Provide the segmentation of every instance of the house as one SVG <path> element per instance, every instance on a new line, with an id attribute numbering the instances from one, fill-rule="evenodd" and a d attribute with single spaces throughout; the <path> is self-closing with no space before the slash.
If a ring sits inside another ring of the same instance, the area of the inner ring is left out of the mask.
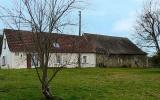
<path id="1" fill-rule="evenodd" d="M 57 34 L 55 33 L 49 36 L 53 41 L 53 47 L 51 50 L 51 52 L 49 64 L 50 67 L 62 65 L 67 62 L 66 67 L 70 68 L 79 66 L 78 65 L 77 62 L 78 54 L 80 51 L 82 60 L 81 62 L 81 66 L 84 67 L 95 67 L 96 65 L 96 59 L 95 54 L 90 51 L 92 49 L 91 46 L 87 45 L 88 44 L 85 38 L 73 35 Z M 35 49 L 34 48 L 34 44 L 32 37 L 32 33 L 28 31 L 21 31 L 8 29 L 4 29 L 3 34 L 3 40 L 1 57 L 2 59 L 2 63 L 1 67 L 4 68 L 34 68 L 34 65 L 30 53 L 33 53 Z M 34 59 L 38 65 L 36 58 L 35 56 Z M 23 41 L 24 43 L 21 42 Z M 80 50 L 79 48 L 80 46 Z"/>
<path id="2" fill-rule="evenodd" d="M 64 66 L 68 68 L 77 67 L 78 65 L 78 58 L 80 53 L 81 63 L 81 67 L 86 67 L 107 66 L 111 66 L 109 67 L 116 66 L 146 66 L 147 62 L 146 53 L 141 50 L 136 46 L 129 40 L 127 38 L 115 37 L 85 33 L 80 37 L 75 35 L 71 35 L 61 34 L 54 33 L 49 36 L 53 41 L 53 46 L 51 49 L 51 53 L 49 63 L 49 67 L 56 67 L 60 65 L 66 65 Z M 35 48 L 33 43 L 32 34 L 32 33 L 28 31 L 16 30 L 8 29 L 4 29 L 3 34 L 3 42 L 1 52 L 1 68 L 34 68 L 34 66 L 33 61 L 34 63 L 35 61 L 38 66 L 38 61 L 35 54 Z M 31 59 L 31 58 L 31 53 L 33 57 L 33 59 Z M 53 40 L 58 39 L 55 41 Z M 21 38 L 18 37 L 21 36 Z M 23 39 L 23 44 L 22 42 Z"/>

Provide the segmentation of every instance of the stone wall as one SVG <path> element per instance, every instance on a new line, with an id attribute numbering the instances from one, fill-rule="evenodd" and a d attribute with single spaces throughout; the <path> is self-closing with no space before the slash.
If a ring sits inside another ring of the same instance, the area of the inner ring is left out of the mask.
<path id="1" fill-rule="evenodd" d="M 97 54 L 96 58 L 97 66 L 102 67 L 146 67 L 148 65 L 148 61 L 147 56 L 143 55 L 107 55 Z"/>

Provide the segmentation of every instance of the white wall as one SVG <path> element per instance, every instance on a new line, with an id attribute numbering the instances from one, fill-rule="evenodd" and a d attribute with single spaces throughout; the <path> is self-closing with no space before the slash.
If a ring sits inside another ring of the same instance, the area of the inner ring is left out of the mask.
<path id="1" fill-rule="evenodd" d="M 12 66 L 12 54 L 10 50 L 9 49 L 8 44 L 6 39 L 6 49 L 5 47 L 4 49 L 4 39 L 5 39 L 7 38 L 6 37 L 4 33 L 3 40 L 2 48 L 1 59 L 1 68 L 11 68 Z M 6 65 L 4 66 L 2 66 L 2 62 L 3 60 L 2 59 L 4 55 L 6 59 Z"/>
<path id="2" fill-rule="evenodd" d="M 12 53 L 9 49 L 7 39 L 6 42 L 6 48 L 4 48 L 4 42 L 5 44 L 4 39 L 6 39 L 5 33 L 3 39 L 2 49 L 1 58 L 0 56 L 1 60 L 1 68 L 8 69 L 9 68 L 13 69 L 12 68 L 16 69 L 21 68 L 27 68 L 26 56 L 25 53 L 20 52 L 19 51 L 17 56 L 17 53 L 13 52 Z M 3 59 L 2 61 L 3 57 L 4 55 L 6 59 L 6 64 L 4 67 L 2 64 Z"/>
<path id="3" fill-rule="evenodd" d="M 27 68 L 27 62 L 26 53 L 20 52 L 15 52 L 17 53 L 13 52 L 12 55 L 12 62 L 13 60 L 12 68 Z"/>
<path id="4" fill-rule="evenodd" d="M 49 67 L 59 67 L 63 66 L 69 68 L 73 68 L 78 67 L 78 54 L 76 53 L 60 53 L 56 54 L 54 53 L 52 54 L 51 54 L 49 62 Z M 18 69 L 21 68 L 27 68 L 27 60 L 26 53 L 20 52 L 14 53 L 16 52 L 10 52 L 10 57 L 12 57 L 7 60 L 10 60 L 11 64 L 10 65 L 8 61 L 9 67 L 10 68 Z M 84 56 L 88 57 L 87 58 L 87 63 L 83 63 L 81 64 L 82 68 L 89 67 L 95 67 L 96 65 L 96 55 L 92 53 L 84 53 L 82 54 L 81 55 L 81 59 Z M 58 62 L 57 64 L 56 57 L 59 56 L 60 56 L 61 60 L 61 61 L 60 65 Z M 34 68 L 34 66 L 31 67 Z M 6 68 L 8 68 L 7 66 Z"/>
<path id="5" fill-rule="evenodd" d="M 57 67 L 55 66 L 59 67 L 57 66 L 63 66 L 63 65 L 68 68 L 71 68 L 78 67 L 78 53 L 60 53 L 56 54 L 52 54 L 49 62 L 49 66 L 53 67 L 53 66 Z M 81 67 L 85 67 L 83 68 L 88 67 L 95 67 L 96 65 L 96 55 L 93 53 L 81 53 Z M 61 64 L 59 64 L 56 62 L 56 58 L 58 58 L 55 56 L 60 56 L 61 60 Z M 88 62 L 84 63 L 82 61 L 83 56 L 86 56 L 87 57 L 86 61 Z"/>
<path id="6" fill-rule="evenodd" d="M 52 55 L 51 53 L 49 64 L 50 67 L 54 67 L 52 66 L 59 67 L 64 66 L 68 68 L 76 67 L 77 65 L 76 61 L 77 63 L 77 54 L 75 53 L 55 53 L 57 54 L 53 53 Z M 61 60 L 61 63 L 59 63 L 61 64 L 57 63 L 57 56 L 60 56 Z"/>
<path id="7" fill-rule="evenodd" d="M 82 53 L 81 56 L 81 60 L 82 60 L 84 55 L 85 56 L 87 57 L 87 63 L 83 63 L 83 61 L 80 62 L 82 63 L 81 66 L 84 67 L 96 67 L 96 54 L 92 53 Z"/>

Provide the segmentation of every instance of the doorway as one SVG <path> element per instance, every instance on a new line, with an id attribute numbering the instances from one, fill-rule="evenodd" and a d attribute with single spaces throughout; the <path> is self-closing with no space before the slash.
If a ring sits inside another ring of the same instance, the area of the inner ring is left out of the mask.
<path id="1" fill-rule="evenodd" d="M 31 69 L 31 54 L 27 54 L 27 69 Z"/>

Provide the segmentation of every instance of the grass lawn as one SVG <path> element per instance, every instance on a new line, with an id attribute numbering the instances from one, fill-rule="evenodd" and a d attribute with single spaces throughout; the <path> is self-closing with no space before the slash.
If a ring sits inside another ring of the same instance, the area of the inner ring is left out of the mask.
<path id="1" fill-rule="evenodd" d="M 52 83 L 52 89 L 54 92 L 54 94 L 62 97 L 66 100 L 160 100 L 160 69 L 136 69 L 114 68 L 88 68 L 86 69 L 65 69 L 60 72 Z M 24 69 L 20 69 L 22 70 L 0 70 L 0 100 L 42 100 L 43 97 L 41 93 L 41 87 L 34 69 L 30 70 Z"/>

